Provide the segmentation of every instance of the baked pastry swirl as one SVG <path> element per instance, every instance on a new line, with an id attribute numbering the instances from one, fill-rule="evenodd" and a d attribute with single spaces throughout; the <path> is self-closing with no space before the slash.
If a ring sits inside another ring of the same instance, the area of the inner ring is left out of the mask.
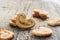
<path id="1" fill-rule="evenodd" d="M 18 26 L 20 28 L 30 28 L 34 26 L 35 25 L 35 21 L 31 18 L 27 18 L 25 14 L 23 13 L 19 13 L 21 14 L 18 14 L 9 21 L 10 24 L 14 26 Z"/>

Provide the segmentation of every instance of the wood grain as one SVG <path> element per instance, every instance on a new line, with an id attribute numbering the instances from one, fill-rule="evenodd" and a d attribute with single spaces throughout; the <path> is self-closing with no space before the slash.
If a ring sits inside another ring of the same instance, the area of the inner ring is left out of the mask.
<path id="1" fill-rule="evenodd" d="M 11 40 L 60 40 L 60 26 L 55 27 L 51 27 L 47 25 L 47 22 L 52 20 L 59 19 L 60 17 L 60 3 L 59 5 L 60 1 L 58 0 L 0 0 L 0 29 L 3 28 L 5 28 L 14 32 L 14 34 L 15 34 L 13 39 Z M 20 12 L 25 12 L 25 14 L 29 17 L 33 18 L 36 22 L 36 24 L 33 28 L 24 30 L 21 29 L 16 27 L 10 26 L 8 21 L 15 15 Z M 52 29 L 53 31 L 53 32 L 52 36 L 48 37 L 38 37 L 34 36 L 31 34 L 31 30 L 34 29 L 41 27 L 41 26 L 46 27 L 48 27 Z M 32 15 L 32 13 L 34 9 L 38 9 L 45 10 L 47 11 L 49 15 L 49 19 L 43 21 L 43 20 L 36 18 L 35 19 Z"/>

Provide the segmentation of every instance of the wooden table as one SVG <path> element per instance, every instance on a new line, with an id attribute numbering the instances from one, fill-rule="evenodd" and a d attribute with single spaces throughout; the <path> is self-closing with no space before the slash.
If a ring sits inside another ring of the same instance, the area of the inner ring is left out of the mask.
<path id="1" fill-rule="evenodd" d="M 16 39 L 21 40 L 60 40 L 60 26 L 54 27 L 48 26 L 47 23 L 47 22 L 52 20 L 59 19 L 60 17 L 60 1 L 58 0 L 0 0 L 0 29 L 3 28 L 5 28 L 9 30 L 14 32 L 15 34 L 13 39 L 11 40 L 18 40 Z M 49 17 L 50 15 L 49 19 L 45 20 L 44 21 L 37 18 L 34 18 L 36 22 L 36 24 L 33 28 L 25 30 L 22 30 L 19 28 L 14 27 L 10 26 L 8 21 L 15 15 L 20 12 L 25 12 L 25 13 L 28 17 L 32 17 L 32 13 L 34 9 L 38 9 L 45 10 L 48 12 L 49 12 Z M 41 26 L 46 27 L 47 27 L 51 28 L 53 31 L 53 32 L 52 36 L 48 37 L 38 37 L 34 36 L 31 34 L 31 30 L 34 29 L 41 27 Z"/>

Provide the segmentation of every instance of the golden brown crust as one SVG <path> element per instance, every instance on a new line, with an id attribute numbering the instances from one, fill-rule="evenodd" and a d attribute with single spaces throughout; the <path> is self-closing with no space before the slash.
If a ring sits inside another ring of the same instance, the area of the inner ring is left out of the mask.
<path id="1" fill-rule="evenodd" d="M 22 13 L 18 14 L 17 14 L 15 19 L 17 19 L 12 21 L 11 19 L 9 23 L 12 25 L 17 26 L 20 28 L 30 28 L 35 25 L 35 21 L 33 19 L 29 18 L 27 19 L 26 15 Z"/>
<path id="2" fill-rule="evenodd" d="M 33 16 L 38 17 L 45 20 L 45 19 L 49 18 L 48 13 L 48 12 L 35 9 L 33 12 L 34 12 L 33 15 Z"/>
<path id="3" fill-rule="evenodd" d="M 13 38 L 14 37 L 14 33 L 6 29 L 0 29 L 0 40 L 9 40 Z"/>
<path id="4" fill-rule="evenodd" d="M 36 17 L 40 17 L 39 13 L 40 11 L 41 10 L 36 10 L 36 8 L 33 12 L 33 16 Z"/>
<path id="5" fill-rule="evenodd" d="M 55 20 L 48 22 L 48 25 L 53 26 L 59 26 L 60 24 L 60 19 L 56 19 L 58 20 Z"/>
<path id="6" fill-rule="evenodd" d="M 39 29 L 35 29 L 31 31 L 32 34 L 38 36 L 48 36 L 52 34 L 52 30 L 50 28 L 44 27 L 40 27 Z"/>
<path id="7" fill-rule="evenodd" d="M 13 26 L 16 26 L 16 17 L 13 17 L 10 21 L 9 19 L 9 24 Z"/>

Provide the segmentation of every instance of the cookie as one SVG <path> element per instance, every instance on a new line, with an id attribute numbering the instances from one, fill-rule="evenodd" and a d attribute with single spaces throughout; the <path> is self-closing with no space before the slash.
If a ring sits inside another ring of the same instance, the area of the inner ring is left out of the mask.
<path id="1" fill-rule="evenodd" d="M 16 18 L 11 19 L 9 22 L 11 25 L 16 26 L 20 28 L 30 28 L 34 26 L 35 25 L 35 21 L 31 18 L 27 18 L 25 14 L 23 13 L 19 13 L 21 14 L 18 14 L 14 17 Z"/>
<path id="2" fill-rule="evenodd" d="M 40 18 L 44 20 L 49 18 L 48 14 L 49 13 L 43 10 L 37 10 L 36 8 L 33 12 L 33 16 L 36 17 Z"/>
<path id="3" fill-rule="evenodd" d="M 52 34 L 52 30 L 50 28 L 44 27 L 40 27 L 39 29 L 35 29 L 31 31 L 32 34 L 38 36 L 50 36 Z"/>
<path id="4" fill-rule="evenodd" d="M 60 19 L 56 19 L 58 20 L 55 20 L 48 22 L 48 25 L 53 26 L 60 26 Z"/>
<path id="5" fill-rule="evenodd" d="M 0 40 L 9 40 L 13 38 L 14 37 L 14 33 L 6 29 L 0 29 Z"/>

